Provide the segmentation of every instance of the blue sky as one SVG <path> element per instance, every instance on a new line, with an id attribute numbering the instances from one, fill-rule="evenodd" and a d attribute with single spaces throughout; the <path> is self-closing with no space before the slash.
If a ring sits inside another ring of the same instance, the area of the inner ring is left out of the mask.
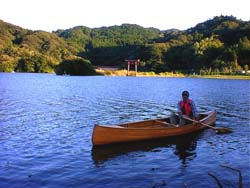
<path id="1" fill-rule="evenodd" d="M 245 21 L 250 21 L 250 13 L 249 9 L 250 5 L 250 0 L 176 0 L 95 0 L 2 0 L 0 8 L 0 18 L 2 20 L 28 29 L 37 30 L 51 31 L 59 29 L 66 29 L 80 25 L 86 26 L 91 28 L 104 26 L 119 25 L 124 23 L 137 24 L 146 27 L 154 27 L 162 30 L 175 28 L 183 30 L 194 26 L 199 23 L 220 15 L 232 15 Z"/>

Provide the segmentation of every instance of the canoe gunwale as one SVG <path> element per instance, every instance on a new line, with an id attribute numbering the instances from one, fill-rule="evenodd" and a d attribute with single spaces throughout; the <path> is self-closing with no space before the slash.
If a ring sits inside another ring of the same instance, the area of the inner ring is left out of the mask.
<path id="1" fill-rule="evenodd" d="M 93 145 L 103 145 L 116 143 L 121 142 L 128 142 L 135 141 L 144 140 L 174 136 L 178 136 L 191 133 L 197 131 L 207 128 L 206 126 L 200 124 L 194 123 L 190 123 L 190 124 L 178 127 L 171 127 L 167 126 L 157 127 L 126 127 L 126 125 L 140 124 L 154 122 L 155 120 L 160 121 L 165 120 L 169 118 L 160 118 L 162 119 L 157 119 L 141 121 L 114 125 L 101 125 L 95 124 L 94 129 L 92 135 L 92 141 Z M 205 113 L 200 113 L 204 116 L 200 121 L 207 124 L 211 125 L 215 124 L 216 118 L 216 111 L 210 111 Z M 145 135 L 142 139 L 140 136 L 144 133 L 149 135 L 146 139 Z M 150 136 L 151 132 L 156 135 Z M 129 139 L 123 138 L 127 136 Z M 157 132 L 160 134 L 157 136 Z M 137 134 L 138 138 L 135 138 Z"/>
<path id="2" fill-rule="evenodd" d="M 126 130 L 130 129 L 135 130 L 156 129 L 173 129 L 178 128 L 178 129 L 189 126 L 195 126 L 193 125 L 197 126 L 197 123 L 192 123 L 179 127 L 164 126 L 160 127 L 127 127 L 124 125 L 139 123 L 147 122 L 151 122 L 151 121 L 153 122 L 157 120 L 157 121 L 161 121 L 165 119 L 168 119 L 166 118 L 162 118 L 158 119 L 148 120 L 142 121 L 144 120 L 135 122 L 127 123 L 112 125 L 105 125 L 95 124 L 95 126 L 101 126 L 103 128 L 126 129 Z M 208 119 L 210 118 L 209 113 L 200 113 L 206 115 L 208 116 L 206 116 L 200 120 L 199 121 L 203 123 Z M 201 124 L 198 124 L 198 126 L 203 127 Z"/>

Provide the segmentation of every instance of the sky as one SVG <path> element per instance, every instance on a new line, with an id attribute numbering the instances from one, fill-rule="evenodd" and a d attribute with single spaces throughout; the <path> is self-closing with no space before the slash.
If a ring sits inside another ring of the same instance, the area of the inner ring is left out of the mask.
<path id="1" fill-rule="evenodd" d="M 0 20 L 28 29 L 35 30 L 54 31 L 58 29 L 68 29 L 77 26 L 86 26 L 92 28 L 105 26 L 120 25 L 124 23 L 135 24 L 145 27 L 153 27 L 161 30 L 174 29 L 172 28 L 183 30 L 193 27 L 197 24 L 213 18 L 214 16 L 227 15 L 232 15 L 239 19 L 246 21 L 250 20 L 250 0 L 1 0 L 0 7 Z"/>

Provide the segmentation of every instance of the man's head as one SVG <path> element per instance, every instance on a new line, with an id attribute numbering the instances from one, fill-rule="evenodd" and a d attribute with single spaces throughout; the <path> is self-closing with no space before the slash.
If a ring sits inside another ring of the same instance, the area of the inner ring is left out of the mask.
<path id="1" fill-rule="evenodd" d="M 189 97 L 189 92 L 187 91 L 183 91 L 182 93 L 182 97 L 185 102 Z"/>

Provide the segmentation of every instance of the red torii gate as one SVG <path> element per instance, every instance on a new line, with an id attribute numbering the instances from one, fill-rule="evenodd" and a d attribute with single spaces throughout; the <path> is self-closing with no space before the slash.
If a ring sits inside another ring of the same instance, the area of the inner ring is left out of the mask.
<path id="1" fill-rule="evenodd" d="M 135 65 L 135 76 L 137 76 L 137 66 L 139 65 L 140 61 L 140 59 L 136 59 L 138 60 L 125 60 L 127 63 L 127 76 L 129 76 L 130 69 L 130 65 Z"/>

